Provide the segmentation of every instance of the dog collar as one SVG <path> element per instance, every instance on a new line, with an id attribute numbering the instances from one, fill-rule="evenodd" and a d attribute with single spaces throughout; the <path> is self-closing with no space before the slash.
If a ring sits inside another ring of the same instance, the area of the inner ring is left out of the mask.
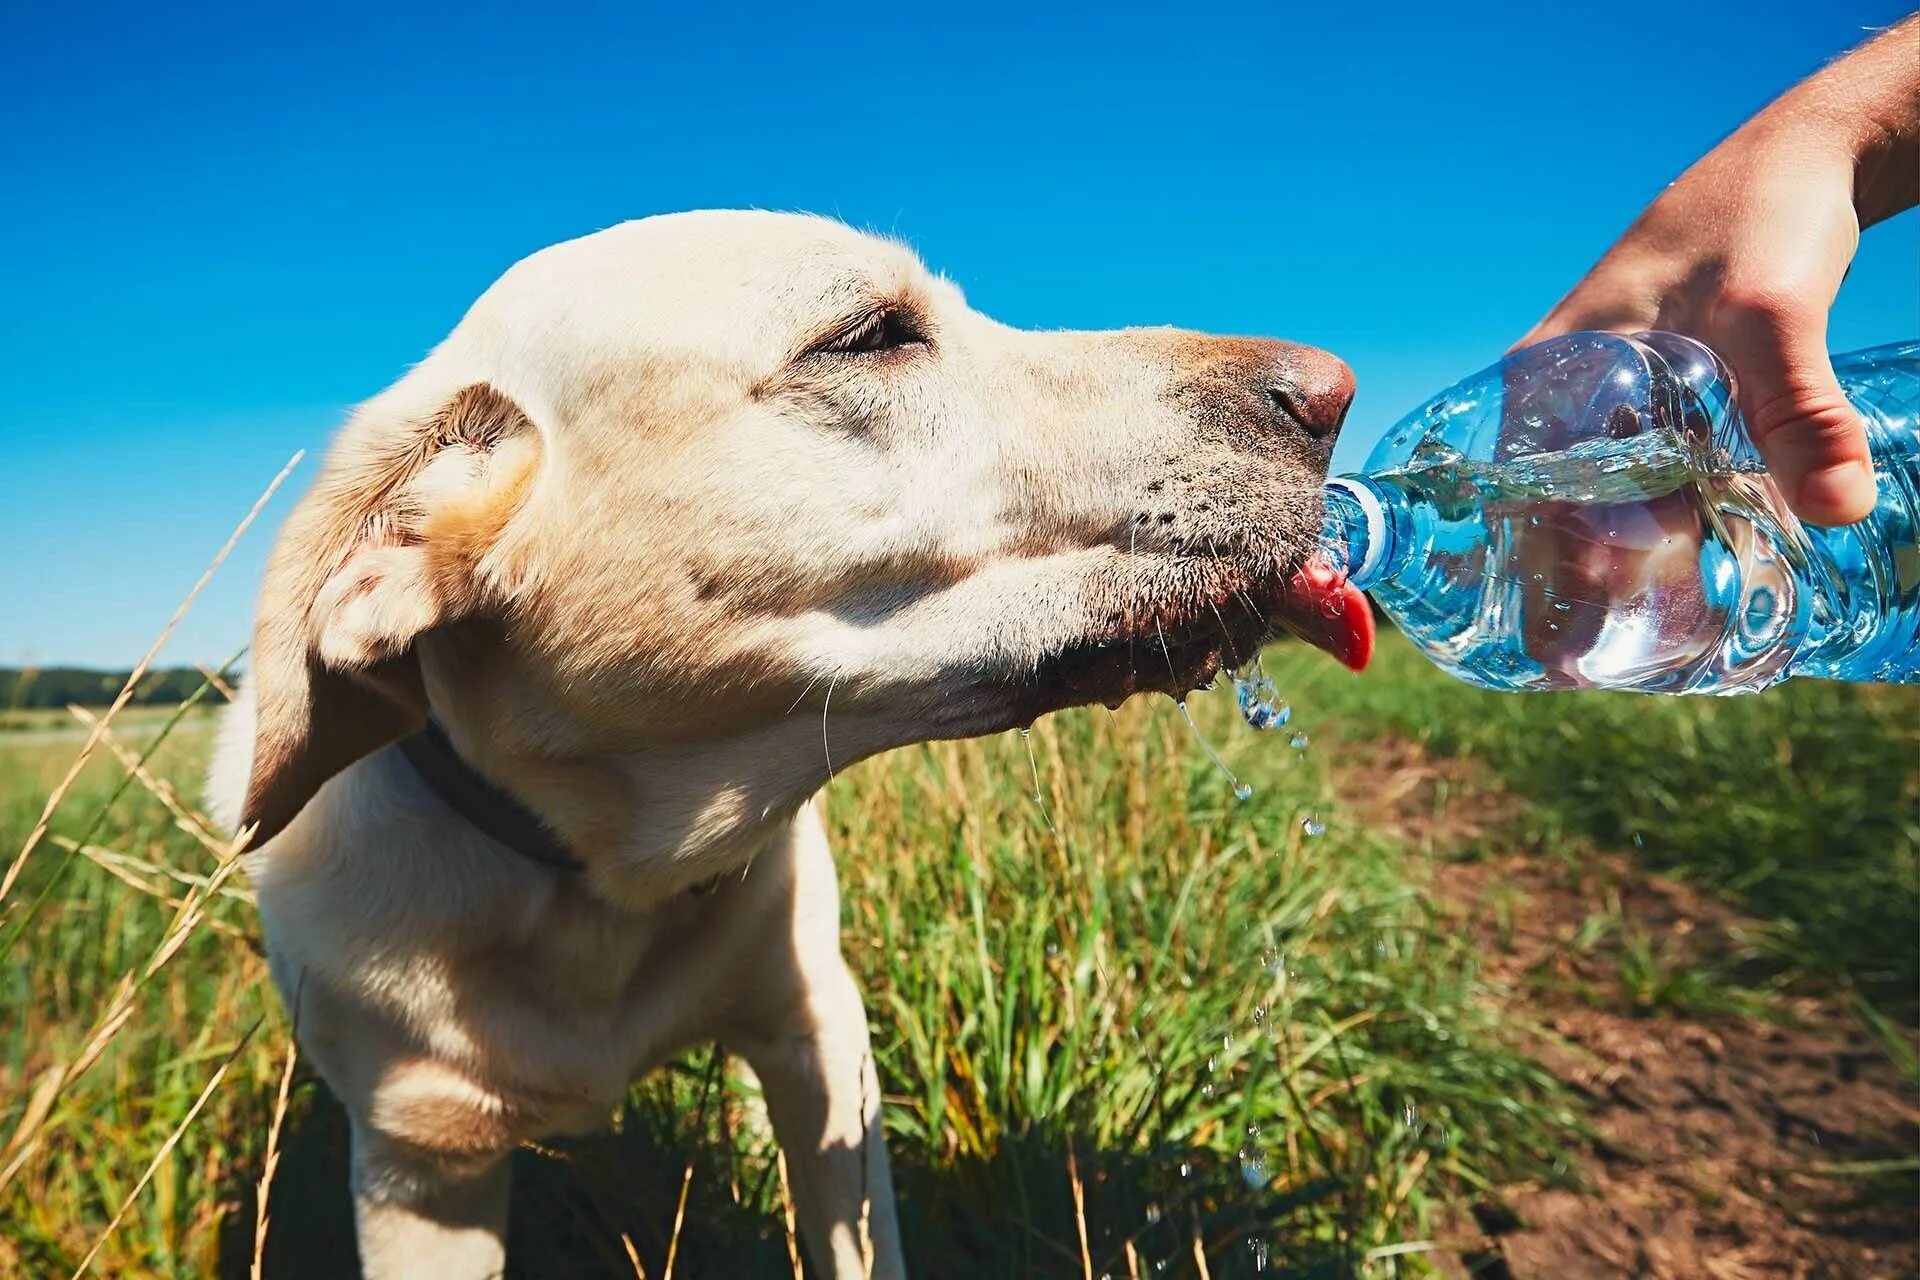
<path id="1" fill-rule="evenodd" d="M 530 808 L 470 765 L 457 751 L 438 720 L 430 717 L 422 729 L 400 740 L 397 745 L 418 776 L 442 800 L 471 825 L 531 861 L 560 870 L 577 871 L 583 865 Z"/>

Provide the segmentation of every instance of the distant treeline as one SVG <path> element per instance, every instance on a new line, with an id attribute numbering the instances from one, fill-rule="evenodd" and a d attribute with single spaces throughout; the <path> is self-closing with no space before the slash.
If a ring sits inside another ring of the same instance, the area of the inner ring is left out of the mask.
<path id="1" fill-rule="evenodd" d="M 40 708 L 60 708 L 68 705 L 103 706 L 111 703 L 125 685 L 130 670 L 107 671 L 68 667 L 18 668 L 0 667 L 0 711 Z M 131 700 L 133 704 L 158 705 L 177 704 L 193 694 L 205 681 L 205 677 L 195 668 L 174 668 L 149 671 L 142 679 Z"/>

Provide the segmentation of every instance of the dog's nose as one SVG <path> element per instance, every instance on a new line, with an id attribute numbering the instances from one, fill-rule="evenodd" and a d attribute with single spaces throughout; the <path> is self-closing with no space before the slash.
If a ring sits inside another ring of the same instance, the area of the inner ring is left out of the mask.
<path id="1" fill-rule="evenodd" d="M 1354 374 L 1345 362 L 1325 350 L 1293 343 L 1273 342 L 1273 355 L 1259 375 L 1264 379 L 1261 391 L 1277 416 L 1315 439 L 1329 439 L 1340 430 L 1356 389 Z"/>

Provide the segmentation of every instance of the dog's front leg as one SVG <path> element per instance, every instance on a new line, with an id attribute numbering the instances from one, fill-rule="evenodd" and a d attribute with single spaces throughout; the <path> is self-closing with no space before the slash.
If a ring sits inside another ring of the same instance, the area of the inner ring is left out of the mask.
<path id="1" fill-rule="evenodd" d="M 904 1276 L 881 1112 L 881 1095 L 871 1054 L 864 1007 L 850 973 L 835 953 L 831 973 L 811 976 L 803 1015 L 811 1025 L 797 1033 L 739 1047 L 760 1081 L 776 1137 L 785 1155 L 803 1240 L 817 1267 L 836 1280 L 870 1276 L 888 1280 Z"/>
<path id="2" fill-rule="evenodd" d="M 357 1122 L 352 1125 L 352 1186 L 362 1271 L 365 1280 L 406 1280 L 426 1276 L 436 1280 L 495 1280 L 504 1275 L 511 1165 L 504 1154 L 485 1165 L 455 1168 L 374 1132 Z"/>

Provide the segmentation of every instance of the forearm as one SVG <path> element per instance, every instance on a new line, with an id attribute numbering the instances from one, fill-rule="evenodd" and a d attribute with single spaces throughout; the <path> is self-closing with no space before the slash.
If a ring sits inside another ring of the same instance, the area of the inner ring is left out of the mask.
<path id="1" fill-rule="evenodd" d="M 1851 165 L 1856 210 L 1862 229 L 1920 203 L 1920 13 L 1907 18 L 1804 81 L 1763 111 L 1746 128 L 1758 133 L 1816 138 L 1835 149 L 1837 162 Z"/>

